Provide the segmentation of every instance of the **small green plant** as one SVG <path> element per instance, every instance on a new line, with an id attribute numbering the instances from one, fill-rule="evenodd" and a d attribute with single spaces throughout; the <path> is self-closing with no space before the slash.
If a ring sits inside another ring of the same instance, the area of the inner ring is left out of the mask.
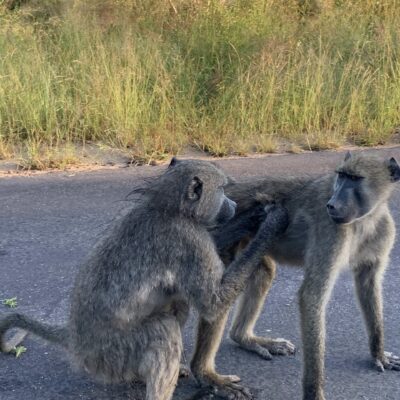
<path id="1" fill-rule="evenodd" d="M 21 345 L 17 346 L 11 351 L 14 353 L 15 353 L 15 357 L 17 358 L 21 356 L 21 355 L 27 351 L 27 348 Z"/>
<path id="2" fill-rule="evenodd" d="M 17 297 L 15 297 L 11 298 L 2 300 L 2 304 L 10 308 L 16 308 L 18 304 L 17 301 Z"/>

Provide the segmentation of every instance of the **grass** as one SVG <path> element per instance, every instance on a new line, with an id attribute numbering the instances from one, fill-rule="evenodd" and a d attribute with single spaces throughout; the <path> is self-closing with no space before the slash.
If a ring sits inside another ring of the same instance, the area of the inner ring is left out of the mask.
<path id="1" fill-rule="evenodd" d="M 190 144 L 215 155 L 244 154 L 251 152 L 274 152 L 283 141 L 293 149 L 320 149 L 335 148 L 349 142 L 367 146 L 387 143 L 400 128 L 400 64 L 399 57 L 400 35 L 400 6 L 396 0 L 325 0 L 280 1 L 276 0 L 113 0 L 29 0 L 17 2 L 0 0 L 0 158 L 17 157 L 25 168 L 60 167 L 77 162 L 74 153 L 75 146 L 89 141 L 124 149 L 135 159 L 147 162 L 178 154 Z"/>
<path id="2" fill-rule="evenodd" d="M 16 308 L 18 304 L 17 299 L 17 297 L 12 297 L 14 298 L 10 298 L 2 300 L 2 304 L 10 308 Z"/>

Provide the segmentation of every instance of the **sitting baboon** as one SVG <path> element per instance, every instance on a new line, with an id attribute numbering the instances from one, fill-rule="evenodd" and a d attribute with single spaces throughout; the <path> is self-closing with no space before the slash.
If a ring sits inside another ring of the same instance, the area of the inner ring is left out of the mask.
<path id="1" fill-rule="evenodd" d="M 253 273 L 239 302 L 229 336 L 242 347 L 255 352 L 266 358 L 270 358 L 271 354 L 290 353 L 293 349 L 289 342 L 254 336 L 253 329 L 275 274 L 275 262 L 303 266 L 305 270 L 304 280 L 299 293 L 304 364 L 303 369 L 303 400 L 323 400 L 325 332 L 325 309 L 338 273 L 348 265 L 353 271 L 357 295 L 362 309 L 368 333 L 370 352 L 379 371 L 387 369 L 400 370 L 400 362 L 398 358 L 384 351 L 384 339 L 381 286 L 382 278 L 395 237 L 395 227 L 388 205 L 389 198 L 400 176 L 400 169 L 395 159 L 383 160 L 376 156 L 361 153 L 352 155 L 348 154 L 343 163 L 332 173 L 320 177 L 282 178 L 269 177 L 248 179 L 228 185 L 225 193 L 238 204 L 237 215 L 263 203 L 263 196 L 271 196 L 281 202 L 288 209 L 290 225 L 284 235 L 271 246 L 259 268 Z M 221 317 L 214 321 L 200 320 L 197 347 L 192 364 L 192 372 L 200 378 L 208 375 L 215 376 L 213 368 L 215 350 L 212 345 L 221 336 L 226 319 Z"/>
<path id="2" fill-rule="evenodd" d="M 205 320 L 211 321 L 223 315 L 244 287 L 245 283 L 277 235 L 281 234 L 287 226 L 287 214 L 283 207 L 270 206 L 264 220 L 254 239 L 238 258 L 226 270 L 219 257 L 213 240 L 207 229 L 216 224 L 224 224 L 234 216 L 236 204 L 223 194 L 227 179 L 221 170 L 210 163 L 192 160 L 177 163 L 174 159 L 170 166 L 162 175 L 151 182 L 145 190 L 138 191 L 139 195 L 134 207 L 121 219 L 104 239 L 98 243 L 90 257 L 83 265 L 77 276 L 73 291 L 69 320 L 66 326 L 49 326 L 18 313 L 7 314 L 0 319 L 0 350 L 10 350 L 4 339 L 5 331 L 15 327 L 24 329 L 64 347 L 76 363 L 94 377 L 106 382 L 130 382 L 137 379 L 146 382 L 146 400 L 170 400 L 178 378 L 182 345 L 181 330 L 187 316 L 189 306 L 193 306 Z M 232 384 L 228 387 L 214 387 L 220 397 L 248 398 L 251 394 L 239 385 Z M 226 228 L 235 241 L 242 235 L 241 226 L 251 225 L 254 217 L 251 212 L 231 224 L 227 223 Z M 256 210 L 256 219 L 261 219 L 260 210 Z"/>

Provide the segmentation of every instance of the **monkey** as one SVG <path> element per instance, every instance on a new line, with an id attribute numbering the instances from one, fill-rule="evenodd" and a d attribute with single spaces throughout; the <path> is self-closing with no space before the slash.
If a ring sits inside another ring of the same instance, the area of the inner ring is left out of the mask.
<path id="1" fill-rule="evenodd" d="M 20 328 L 64 347 L 74 363 L 96 379 L 113 383 L 140 380 L 146 383 L 146 400 L 171 400 L 178 378 L 182 345 L 181 331 L 191 306 L 207 321 L 211 321 L 223 315 L 243 289 L 248 278 L 260 262 L 263 254 L 288 225 L 287 212 L 282 206 L 269 205 L 264 213 L 256 210 L 258 230 L 252 234 L 254 238 L 235 261 L 225 269 L 208 229 L 220 224 L 236 242 L 244 232 L 240 227 L 250 225 L 254 219 L 252 211 L 245 213 L 230 226 L 229 222 L 235 214 L 236 204 L 223 193 L 228 180 L 223 172 L 214 165 L 204 161 L 172 159 L 169 167 L 146 187 L 136 191 L 138 195 L 134 205 L 97 244 L 77 275 L 72 292 L 69 318 L 66 326 L 51 326 L 19 313 L 11 313 L 0 318 L 0 350 L 6 351 L 10 348 L 4 337 L 10 328 Z M 224 385 L 217 386 L 215 382 L 209 382 L 209 390 L 203 396 L 243 400 L 253 398 L 248 390 L 227 377 Z"/>
<path id="2" fill-rule="evenodd" d="M 395 238 L 395 227 L 388 205 L 389 198 L 400 178 L 400 168 L 394 158 L 384 160 L 377 156 L 364 153 L 348 153 L 335 172 L 320 176 L 250 178 L 245 180 L 229 184 L 225 191 L 228 197 L 238 204 L 237 214 L 262 204 L 263 196 L 273 196 L 285 206 L 289 214 L 289 226 L 283 235 L 267 251 L 264 258 L 249 280 L 238 302 L 229 335 L 231 339 L 245 349 L 254 352 L 269 360 L 274 354 L 291 354 L 295 348 L 290 342 L 254 336 L 253 329 L 275 274 L 275 263 L 304 267 L 305 275 L 299 291 L 299 302 L 303 348 L 303 400 L 324 400 L 325 309 L 338 274 L 347 266 L 352 270 L 358 299 L 365 323 L 368 336 L 370 353 L 378 370 L 400 370 L 400 361 L 398 357 L 384 351 L 384 335 L 382 301 L 382 279 Z M 216 374 L 213 368 L 215 353 L 214 342 L 220 340 L 226 320 L 226 316 L 213 321 L 200 320 L 195 351 L 191 366 L 194 375 L 200 377 Z M 240 247 L 240 243 L 224 251 L 233 253 Z M 250 238 L 243 238 L 241 242 L 247 242 Z"/>

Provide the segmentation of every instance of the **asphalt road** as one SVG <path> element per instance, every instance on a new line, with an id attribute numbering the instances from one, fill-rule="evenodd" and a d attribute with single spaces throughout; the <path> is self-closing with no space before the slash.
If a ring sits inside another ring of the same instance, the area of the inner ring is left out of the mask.
<path id="1" fill-rule="evenodd" d="M 18 297 L 18 310 L 50 322 L 63 323 L 68 313 L 68 297 L 77 268 L 100 234 L 108 225 L 129 204 L 123 199 L 140 179 L 161 171 L 163 167 L 139 167 L 124 169 L 74 173 L 63 172 L 27 177 L 0 178 L 0 299 Z M 277 357 L 272 361 L 263 360 L 238 348 L 227 337 L 223 341 L 217 359 L 217 367 L 220 372 L 238 374 L 260 399 L 288 400 L 301 398 L 301 348 L 297 294 L 302 277 L 302 270 L 281 266 L 256 329 L 259 334 L 287 338 L 298 346 L 299 352 L 293 357 Z M 327 313 L 326 393 L 329 400 L 400 400 L 400 372 L 377 373 L 372 367 L 363 323 L 353 293 L 353 284 L 349 272 L 344 272 L 338 280 Z M 127 398 L 128 389 L 126 385 L 106 386 L 94 382 L 82 372 L 71 367 L 65 354 L 58 348 L 40 341 L 32 336 L 24 340 L 28 351 L 18 358 L 0 355 L 0 400 L 42 400 L 75 399 L 94 400 Z M 255 159 L 249 158 L 218 161 L 226 172 L 236 177 L 266 174 L 280 174 L 322 173 L 331 170 L 344 155 L 340 153 L 323 153 L 270 156 Z M 400 270 L 399 266 L 400 246 L 396 243 L 384 282 L 386 349 L 400 354 L 400 324 L 399 301 Z M 195 320 L 192 316 L 185 331 L 185 352 L 188 360 L 192 349 Z M 173 400 L 184 399 L 195 389 L 191 379 L 180 382 Z M 398 225 L 400 192 L 396 192 L 392 202 L 392 209 Z M 131 399 L 144 399 L 144 386 L 137 385 Z M 400 160 L 400 149 L 378 150 L 381 154 L 394 155 Z M 0 305 L 0 313 L 8 312 L 5 306 Z"/>

